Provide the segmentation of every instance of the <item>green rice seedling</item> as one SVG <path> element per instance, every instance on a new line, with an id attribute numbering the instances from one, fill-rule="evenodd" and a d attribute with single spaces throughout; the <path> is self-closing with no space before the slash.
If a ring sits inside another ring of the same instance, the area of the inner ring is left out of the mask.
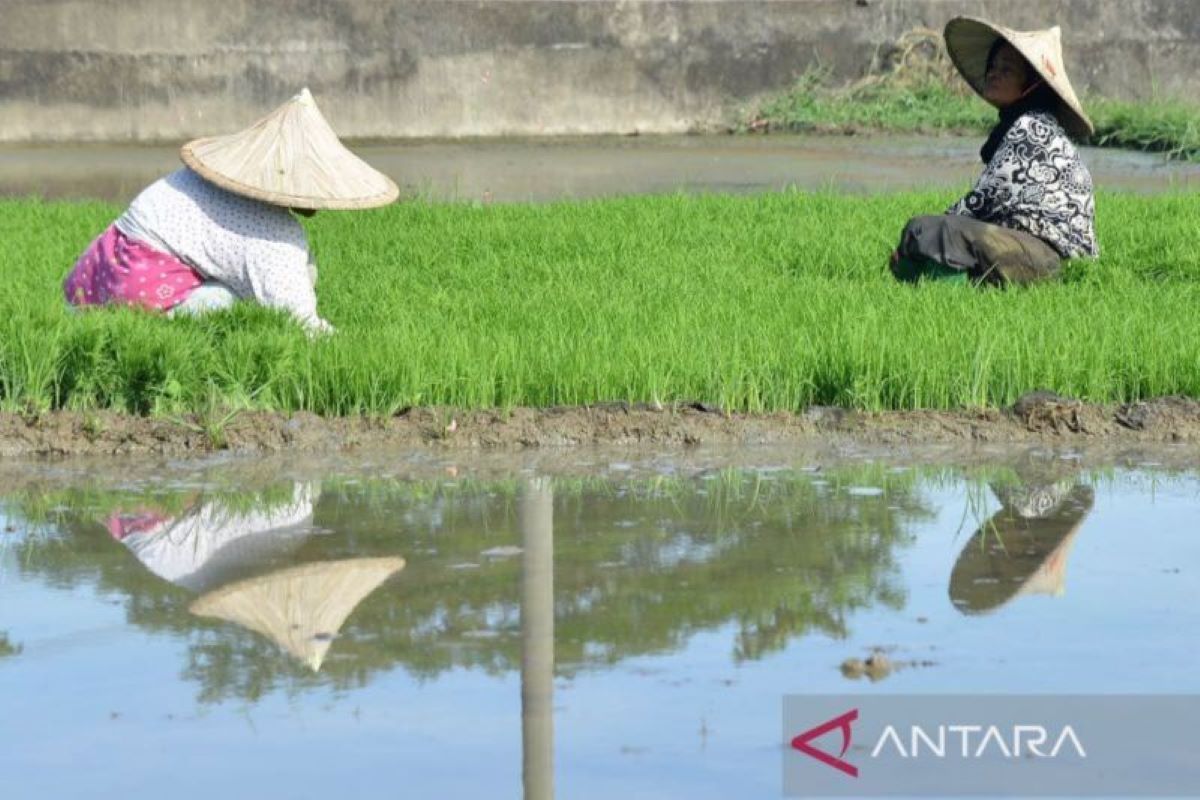
<path id="1" fill-rule="evenodd" d="M 1200 199 L 1183 193 L 1152 197 L 1102 193 L 1097 200 L 1101 258 L 1070 264 L 1062 281 L 1022 290 L 974 290 L 961 286 L 896 284 L 885 266 L 907 217 L 943 210 L 954 197 L 945 191 L 862 196 L 788 191 L 747 197 L 677 195 L 489 207 L 415 202 L 357 215 L 319 215 L 305 224 L 321 261 L 320 308 L 339 333 L 313 341 L 282 314 L 246 304 L 202 318 L 170 320 L 154 314 L 110 309 L 70 312 L 59 287 L 76 256 L 118 211 L 112 207 L 20 201 L 0 201 L 0 231 L 9 285 L 0 297 L 0 407 L 13 412 L 32 407 L 169 415 L 218 408 L 316 412 L 325 415 L 391 415 L 406 407 L 503 408 L 626 402 L 672 405 L 700 401 L 731 411 L 777 411 L 826 404 L 872 410 L 1002 406 L 1029 389 L 1046 388 L 1089 401 L 1118 402 L 1172 394 L 1200 396 L 1200 251 L 1194 246 Z M 55 231 L 53 236 L 27 237 L 29 229 Z"/>
<path id="2" fill-rule="evenodd" d="M 218 391 L 215 384 L 209 383 L 206 403 L 193 414 L 192 419 L 176 416 L 170 418 L 177 424 L 195 432 L 204 434 L 210 446 L 214 449 L 225 449 L 228 445 L 226 430 L 230 422 L 246 408 L 245 404 L 229 406 L 233 404 L 228 395 Z M 249 395 L 251 397 L 268 388 L 268 385 L 263 385 Z"/>
<path id="3" fill-rule="evenodd" d="M 82 427 L 84 433 L 90 439 L 95 439 L 103 435 L 107 428 L 104 422 L 95 412 L 86 414 Z"/>

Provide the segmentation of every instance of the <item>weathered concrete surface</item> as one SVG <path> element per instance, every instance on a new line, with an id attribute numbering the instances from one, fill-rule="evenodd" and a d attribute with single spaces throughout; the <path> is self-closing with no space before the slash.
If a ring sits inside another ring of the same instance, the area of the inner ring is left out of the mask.
<path id="1" fill-rule="evenodd" d="M 1079 88 L 1117 96 L 1144 96 L 1153 91 L 1194 96 L 1200 88 L 1200 4 L 1191 0 L 536 0 L 208 0 L 0 0 L 0 141 L 165 141 L 239 128 L 308 84 L 342 135 L 365 138 L 621 132 L 675 132 L 719 126 L 738 105 L 784 86 L 817 62 L 846 78 L 861 75 L 888 44 L 913 27 L 940 27 L 956 13 L 995 17 L 1019 28 L 1063 24 L 1072 73 Z"/>

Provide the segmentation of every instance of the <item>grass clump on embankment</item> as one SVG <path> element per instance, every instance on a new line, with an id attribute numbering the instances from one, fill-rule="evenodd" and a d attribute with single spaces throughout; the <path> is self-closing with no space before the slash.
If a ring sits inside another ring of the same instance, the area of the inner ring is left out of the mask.
<path id="1" fill-rule="evenodd" d="M 1169 394 L 1200 395 L 1200 252 L 1194 244 L 1200 197 L 1101 195 L 1098 224 L 1104 255 L 1098 263 L 1072 265 L 1064 283 L 1017 291 L 982 291 L 938 285 L 915 288 L 894 283 L 884 262 L 908 216 L 942 209 L 954 198 L 942 192 L 860 197 L 792 192 L 754 197 L 677 196 L 531 205 L 480 206 L 415 202 L 367 213 L 319 215 L 307 224 L 321 270 L 319 311 L 339 328 L 337 336 L 313 342 L 283 317 L 249 305 L 206 318 L 174 320 L 120 309 L 73 314 L 62 304 L 60 282 L 76 256 L 120 210 L 112 206 L 33 202 L 0 202 L 5 291 L 0 294 L 0 409 L 109 408 L 138 413 L 170 414 L 227 405 L 331 414 L 390 413 L 409 405 L 544 406 L 614 400 L 647 401 L 701 400 L 734 409 L 758 411 L 830 404 L 869 409 L 941 408 L 1008 404 L 1028 389 L 1043 387 L 1091 401 L 1122 401 Z"/>
<path id="2" fill-rule="evenodd" d="M 827 73 L 817 68 L 804 74 L 792 88 L 769 99 L 752 111 L 740 125 L 743 130 L 805 132 L 879 131 L 984 135 L 996 124 L 997 112 L 967 86 L 946 56 L 940 36 L 930 31 L 913 31 L 900 41 L 881 67 L 862 80 L 846 85 L 833 85 Z M 1172 158 L 1200 160 L 1200 105 L 1166 98 L 1132 102 L 1093 97 L 1082 101 L 1096 127 L 1091 145 L 1165 153 Z"/>

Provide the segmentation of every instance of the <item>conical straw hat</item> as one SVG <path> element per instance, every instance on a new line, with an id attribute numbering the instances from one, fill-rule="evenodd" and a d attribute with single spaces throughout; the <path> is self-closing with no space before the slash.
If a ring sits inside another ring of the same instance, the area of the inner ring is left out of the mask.
<path id="1" fill-rule="evenodd" d="M 944 35 L 947 50 L 953 62 L 966 81 L 980 96 L 984 95 L 986 69 L 988 56 L 995 42 L 1002 39 L 1010 44 L 1021 54 L 1044 81 L 1059 97 L 1061 104 L 1058 115 L 1060 121 L 1069 134 L 1077 138 L 1086 138 L 1094 132 L 1094 126 L 1086 114 L 1067 76 L 1063 55 L 1060 26 L 1034 31 L 1017 31 L 980 19 L 968 17 L 956 17 L 947 24 Z"/>
<path id="2" fill-rule="evenodd" d="M 405 566 L 404 558 L 384 557 L 318 562 L 281 570 L 231 584 L 202 596 L 189 605 L 191 613 L 235 623 L 265 636 L 315 671 L 319 670 L 335 634 L 360 602 L 386 580 Z"/>
<path id="3" fill-rule="evenodd" d="M 950 598 L 956 609 L 965 614 L 980 614 L 994 611 L 1018 596 L 1037 593 L 1059 595 L 1064 594 L 1066 565 L 1076 535 L 1094 502 L 1094 493 L 1090 486 L 1078 485 L 1050 511 L 1039 517 L 1028 517 L 1020 508 L 1007 504 L 980 527 L 963 548 L 952 571 L 949 588 Z"/>
<path id="4" fill-rule="evenodd" d="M 362 209 L 386 205 L 398 199 L 399 189 L 392 180 L 357 157 L 342 144 L 317 107 L 306 87 L 296 96 L 243 131 L 223 136 L 198 139 L 185 144 L 180 151 L 185 164 L 204 178 L 234 193 L 275 205 L 303 209 Z"/>

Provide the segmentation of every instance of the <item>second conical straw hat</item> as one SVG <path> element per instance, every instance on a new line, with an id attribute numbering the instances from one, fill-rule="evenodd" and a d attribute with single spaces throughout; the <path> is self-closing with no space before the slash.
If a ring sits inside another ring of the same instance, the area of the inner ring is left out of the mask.
<path id="1" fill-rule="evenodd" d="M 321 113 L 307 88 L 247 129 L 229 135 L 197 139 L 184 145 L 181 150 L 182 161 L 205 179 L 234 193 L 279 206 L 306 209 L 362 209 L 386 205 L 398 199 L 399 189 L 391 179 L 364 162 L 343 145 Z"/>
<path id="2" fill-rule="evenodd" d="M 1067 75 L 1064 61 L 1060 28 L 1056 26 L 1044 30 L 1018 31 L 980 19 L 969 17 L 956 17 L 947 24 L 944 35 L 947 50 L 953 62 L 964 78 L 979 95 L 984 95 L 988 56 L 997 40 L 1006 41 L 1019 52 L 1060 99 L 1059 120 L 1068 133 L 1078 138 L 1086 138 L 1093 133 L 1094 127 L 1077 96 Z"/>

